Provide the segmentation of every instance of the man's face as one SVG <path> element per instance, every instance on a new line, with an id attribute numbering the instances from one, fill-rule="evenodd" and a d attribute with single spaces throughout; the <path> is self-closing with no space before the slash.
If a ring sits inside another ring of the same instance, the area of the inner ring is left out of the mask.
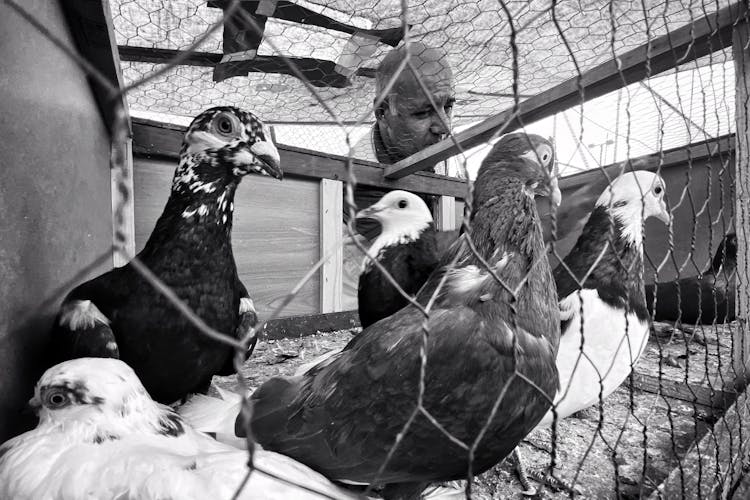
<path id="1" fill-rule="evenodd" d="M 431 94 L 435 107 L 431 103 L 423 89 L 410 70 L 407 68 L 394 86 L 387 100 L 383 102 L 382 112 L 376 114 L 378 124 L 383 142 L 393 163 L 399 161 L 443 139 L 449 133 L 453 105 L 455 101 L 451 71 L 443 71 L 431 76 L 423 76 L 422 81 Z"/>

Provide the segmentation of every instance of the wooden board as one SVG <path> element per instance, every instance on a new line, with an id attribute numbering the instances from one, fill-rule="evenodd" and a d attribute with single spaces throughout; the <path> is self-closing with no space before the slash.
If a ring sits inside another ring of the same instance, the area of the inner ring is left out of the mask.
<path id="1" fill-rule="evenodd" d="M 241 183 L 236 194 L 234 204 L 233 248 L 240 276 L 254 301 L 261 319 L 265 319 L 319 258 L 319 217 L 318 213 L 319 195 L 318 183 L 295 179 L 286 179 L 282 182 L 268 177 L 249 175 Z M 165 204 L 169 194 L 174 166 L 172 161 L 135 158 L 134 167 L 136 251 L 142 248 Z M 317 272 L 282 313 L 283 316 L 319 313 L 319 277 Z"/>
<path id="2" fill-rule="evenodd" d="M 738 246 L 737 259 L 737 280 L 740 285 L 737 289 L 737 314 L 741 326 L 737 331 L 734 338 L 735 352 L 734 361 L 736 370 L 743 373 L 745 380 L 750 379 L 747 369 L 750 361 L 750 274 L 748 258 L 750 250 L 750 131 L 748 129 L 748 119 L 750 119 L 750 51 L 747 47 L 750 42 L 750 25 L 746 22 L 735 29 L 733 41 L 733 55 L 736 81 L 735 102 L 735 110 L 736 130 L 738 138 L 737 151 L 735 162 L 735 190 L 737 241 Z"/>
<path id="3" fill-rule="evenodd" d="M 743 465 L 747 455 L 750 428 L 748 424 L 750 420 L 749 401 L 747 391 L 743 390 L 735 402 L 704 437 L 691 448 L 681 461 L 681 467 L 675 467 L 671 473 L 651 495 L 650 500 L 678 498 L 688 499 L 729 498 L 734 484 L 739 481 L 743 474 Z"/>
<path id="4" fill-rule="evenodd" d="M 332 313 L 298 316 L 276 319 L 268 322 L 263 331 L 263 335 L 269 339 L 298 338 L 317 334 L 323 332 L 329 332 L 352 329 L 360 326 L 358 312 L 356 311 L 344 311 Z"/>
<path id="5" fill-rule="evenodd" d="M 343 182 L 326 179 L 321 179 L 320 184 L 320 254 L 322 259 L 330 254 L 329 258 L 324 262 L 321 268 L 321 289 L 320 293 L 321 301 L 321 312 L 326 313 L 342 311 L 343 283 L 343 253 L 342 246 L 343 224 L 342 214 L 343 208 Z"/>

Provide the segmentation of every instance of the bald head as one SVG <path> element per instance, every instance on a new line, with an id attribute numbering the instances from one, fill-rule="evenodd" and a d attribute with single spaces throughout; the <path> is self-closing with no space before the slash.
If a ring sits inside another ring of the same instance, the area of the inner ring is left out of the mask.
<path id="1" fill-rule="evenodd" d="M 381 104 L 374 111 L 384 148 L 391 163 L 399 161 L 443 139 L 450 131 L 452 109 L 455 98 L 453 75 L 446 53 L 443 49 L 427 47 L 422 42 L 413 42 L 408 45 L 411 64 L 406 66 L 399 73 L 399 68 L 407 56 L 407 47 L 403 45 L 389 52 L 378 67 L 376 73 L 376 105 L 379 96 L 383 96 L 391 79 L 396 75 L 394 83 Z"/>
<path id="2" fill-rule="evenodd" d="M 453 74 L 447 58 L 447 53 L 441 48 L 430 48 L 419 42 L 413 42 L 408 45 L 412 65 L 423 79 L 442 81 L 452 90 L 453 86 Z M 407 55 L 406 45 L 402 45 L 387 54 L 376 70 L 376 89 L 377 95 L 381 95 L 385 90 L 390 80 L 397 71 Z M 405 85 L 410 90 L 415 86 L 420 87 L 411 69 L 406 65 L 391 89 L 391 94 L 401 94 Z"/>

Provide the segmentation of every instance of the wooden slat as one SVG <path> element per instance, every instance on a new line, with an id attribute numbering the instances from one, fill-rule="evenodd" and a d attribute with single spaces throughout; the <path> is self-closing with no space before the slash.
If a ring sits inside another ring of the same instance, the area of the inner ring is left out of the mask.
<path id="1" fill-rule="evenodd" d="M 490 140 L 497 131 L 504 127 L 504 132 L 510 132 L 521 125 L 534 122 L 584 102 L 622 88 L 627 85 L 674 67 L 678 59 L 683 64 L 730 45 L 732 28 L 735 21 L 743 16 L 746 8 L 742 2 L 722 9 L 717 12 L 655 39 L 650 43 L 627 52 L 615 60 L 610 60 L 582 74 L 521 102 L 517 114 L 512 109 L 508 109 L 458 133 L 454 137 L 431 146 L 387 168 L 385 174 L 387 178 L 397 179 L 433 166 L 440 161 L 459 153 L 455 141 L 465 150 Z"/>
<path id="2" fill-rule="evenodd" d="M 682 467 L 675 467 L 669 475 L 650 496 L 649 500 L 680 498 L 685 499 L 728 498 L 732 487 L 741 477 L 743 463 L 747 453 L 750 440 L 750 411 L 747 391 L 743 390 L 726 412 L 713 426 L 713 430 L 704 435 L 698 443 L 694 444 L 681 460 Z"/>
<path id="3" fill-rule="evenodd" d="M 293 64 L 312 85 L 319 87 L 327 87 L 344 88 L 351 85 L 349 78 L 340 74 L 335 71 L 336 66 L 335 62 L 315 58 L 287 57 L 285 61 L 281 56 L 265 55 L 256 55 L 252 60 L 247 61 L 243 69 L 249 72 L 255 72 L 294 75 L 288 63 Z M 128 46 L 118 45 L 120 59 L 124 61 L 147 62 L 157 64 L 174 63 L 175 59 L 179 58 L 179 65 L 214 67 L 221 62 L 223 54 L 219 53 L 199 52 L 188 52 L 172 49 Z M 356 75 L 370 78 L 374 78 L 375 68 L 357 68 Z"/>
<path id="4" fill-rule="evenodd" d="M 125 162 L 121 177 L 119 172 L 114 169 L 110 170 L 111 182 L 112 215 L 113 219 L 113 242 L 117 244 L 118 238 L 116 234 L 118 230 L 123 233 L 125 239 L 124 244 L 128 257 L 124 256 L 117 252 L 113 252 L 113 267 L 120 267 L 126 264 L 135 254 L 135 225 L 134 202 L 133 168 L 132 139 L 128 139 L 123 145 Z M 119 225 L 115 215 L 119 208 L 123 219 Z M 112 147 L 118 147 L 114 143 Z"/>
<path id="5" fill-rule="evenodd" d="M 437 195 L 445 195 L 463 199 L 467 193 L 467 185 L 465 181 L 451 177 L 428 173 L 421 173 L 402 180 L 388 180 L 383 177 L 384 167 L 377 163 L 360 160 L 351 160 L 353 173 L 358 184 L 393 189 L 402 189 L 418 193 Z M 332 155 L 290 146 L 278 145 L 282 167 L 287 176 L 317 179 L 329 179 L 343 181 L 348 179 L 347 165 L 350 160 L 342 156 Z M 135 155 L 177 158 L 186 127 L 173 125 L 167 126 L 158 125 L 153 121 L 133 118 L 133 147 Z"/>
<path id="6" fill-rule="evenodd" d="M 632 388 L 688 402 L 719 409 L 727 408 L 736 397 L 736 393 L 728 391 L 716 390 L 701 385 L 693 384 L 687 384 L 682 381 L 677 381 L 666 378 L 660 378 L 644 373 L 633 372 Z"/>
<path id="7" fill-rule="evenodd" d="M 320 288 L 321 292 L 321 313 L 338 312 L 342 310 L 343 278 L 343 255 L 342 246 L 343 224 L 343 182 L 321 178 L 320 185 L 320 251 L 321 259 L 330 252 L 330 258 L 324 262 L 321 268 Z"/>
<path id="8" fill-rule="evenodd" d="M 634 158 L 630 160 L 630 165 L 625 167 L 625 171 L 634 170 L 653 170 L 674 167 L 684 167 L 689 161 L 693 166 L 705 163 L 709 158 L 720 157 L 726 158 L 726 154 L 733 154 L 735 147 L 735 135 L 731 134 L 663 151 L 661 154 L 652 154 Z M 559 186 L 562 191 L 577 187 L 590 185 L 598 181 L 607 181 L 602 169 L 606 172 L 609 177 L 616 177 L 622 168 L 623 162 L 616 163 L 565 177 L 559 180 Z M 598 189 L 599 194 L 605 185 L 602 185 L 602 189 Z"/>
<path id="9" fill-rule="evenodd" d="M 436 218 L 435 217 L 436 228 L 440 231 L 453 231 L 457 229 L 456 216 L 456 203 L 455 198 L 447 196 L 440 196 L 437 203 Z"/>
<path id="10" fill-rule="evenodd" d="M 748 258 L 750 247 L 750 139 L 748 125 L 750 117 L 750 51 L 747 47 L 750 40 L 750 26 L 746 22 L 735 29 L 733 41 L 733 55 L 735 70 L 736 89 L 735 93 L 737 146 L 737 152 L 735 156 L 735 225 L 738 238 L 737 267 L 737 290 L 736 311 L 740 326 L 733 331 L 733 365 L 738 376 L 746 380 L 750 379 L 747 368 L 750 360 L 750 274 Z"/>
<path id="11" fill-rule="evenodd" d="M 311 335 L 321 332 L 328 332 L 355 328 L 360 326 L 359 319 L 357 311 L 345 311 L 325 314 L 298 316 L 277 319 L 269 321 L 263 331 L 263 335 L 270 339 L 295 338 Z"/>
<path id="12" fill-rule="evenodd" d="M 73 2 L 60 2 L 79 53 L 97 68 L 104 77 L 116 88 L 122 88 L 123 79 L 118 54 L 109 2 L 105 0 L 81 0 Z M 94 78 L 88 78 L 91 88 L 104 119 L 105 124 L 110 132 L 115 119 L 117 119 L 115 107 L 112 102 L 112 96 L 108 89 L 99 84 Z M 122 106 L 127 119 L 128 113 L 128 107 L 126 97 L 122 94 L 118 99 L 118 104 Z"/>

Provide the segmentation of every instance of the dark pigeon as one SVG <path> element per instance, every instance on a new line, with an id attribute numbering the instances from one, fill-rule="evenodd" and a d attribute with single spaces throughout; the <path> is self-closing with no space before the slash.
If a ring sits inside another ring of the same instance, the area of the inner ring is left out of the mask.
<path id="1" fill-rule="evenodd" d="M 271 141 L 268 128 L 253 114 L 233 107 L 215 107 L 204 112 L 194 119 L 185 134 L 168 201 L 150 237 L 138 258 L 203 320 L 215 330 L 240 338 L 258 321 L 248 292 L 238 277 L 231 241 L 233 201 L 240 180 L 251 171 L 282 179 L 278 151 Z M 207 390 L 213 374 L 231 374 L 233 349 L 229 346 L 206 337 L 129 263 L 78 286 L 65 298 L 53 327 L 51 345 L 57 361 L 83 357 L 112 357 L 121 359 L 132 367 L 152 397 L 162 403 L 172 403 L 190 393 Z"/>
<path id="2" fill-rule="evenodd" d="M 726 323 L 735 320 L 737 238 L 735 233 L 729 233 L 722 241 L 716 252 L 711 265 L 706 272 L 699 275 L 663 283 L 646 285 L 646 304 L 655 321 L 679 321 L 686 325 Z M 654 314 L 654 289 L 656 292 L 656 310 Z"/>
<path id="3" fill-rule="evenodd" d="M 507 154 L 501 140 L 482 164 L 475 183 L 471 235 L 477 252 L 507 287 L 518 290 L 515 298 L 496 280 L 470 248 L 465 235 L 449 250 L 416 297 L 424 307 L 436 295 L 427 321 L 425 388 L 422 407 L 452 435 L 468 445 L 479 439 L 471 469 L 477 475 L 501 461 L 547 412 L 558 385 L 555 358 L 559 336 L 559 321 L 555 288 L 544 245 L 533 195 L 558 189 L 546 163 Z M 365 329 L 341 352 L 299 376 L 270 379 L 252 395 L 251 429 L 254 436 L 264 448 L 286 454 L 337 481 L 386 484 L 382 494 L 387 498 L 416 498 L 428 482 L 466 478 L 470 461 L 467 451 L 448 438 L 421 413 L 417 413 L 384 469 L 378 474 L 399 434 L 415 410 L 419 388 L 424 316 L 416 306 L 410 305 Z M 554 155 L 548 143 L 545 156 L 548 163 Z M 238 434 L 244 434 L 241 416 L 237 422 Z"/>

